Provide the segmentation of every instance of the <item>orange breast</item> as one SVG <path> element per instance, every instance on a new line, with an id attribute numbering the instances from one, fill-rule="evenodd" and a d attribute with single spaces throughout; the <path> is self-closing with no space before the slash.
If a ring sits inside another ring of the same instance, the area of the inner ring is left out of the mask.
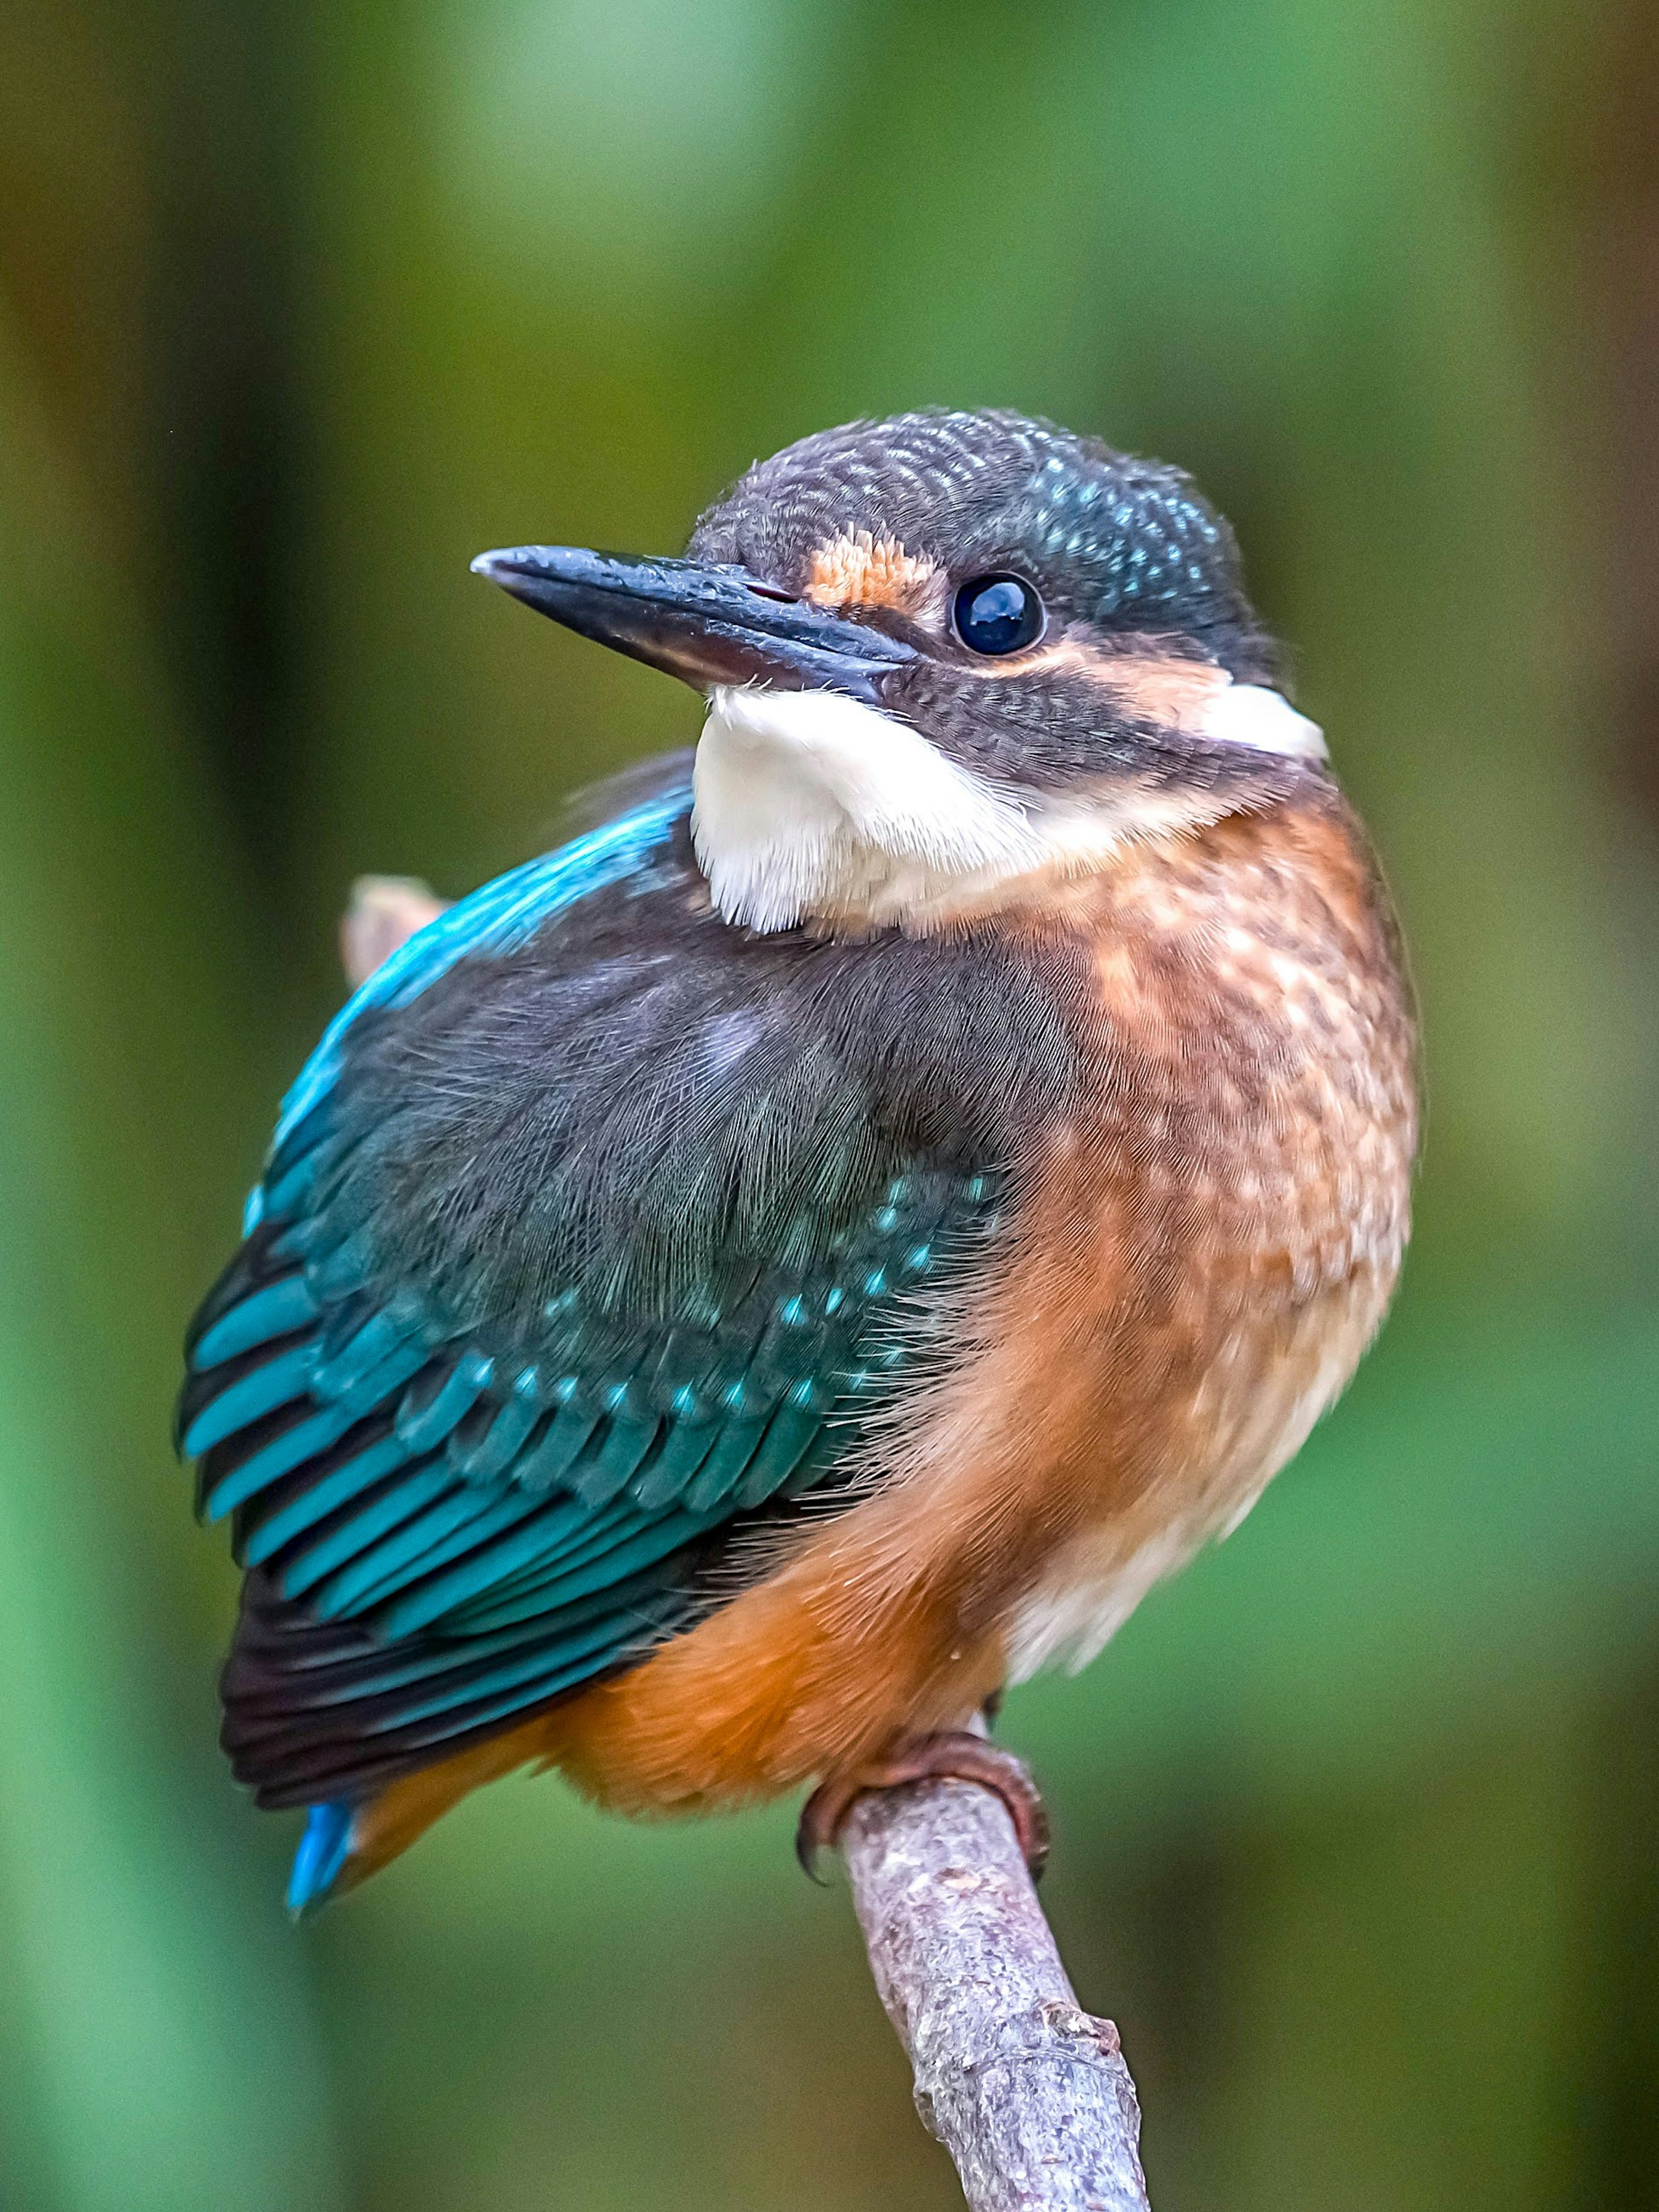
<path id="1" fill-rule="evenodd" d="M 997 1269 L 962 1300 L 951 1369 L 867 1452 L 871 1495 L 810 1536 L 768 1577 L 642 1665 L 529 1724 L 525 1741 L 601 1801 L 633 1811 L 766 1796 L 872 1755 L 903 1732 L 960 1723 L 1012 1670 L 1101 1640 L 1151 1581 L 1241 1513 L 1343 1384 L 1382 1316 L 1403 1254 L 1416 1124 L 1413 1028 L 1387 909 L 1348 816 L 1332 801 L 1225 823 L 1157 847 L 1003 919 L 1042 957 L 1062 937 L 1088 953 L 1083 1021 L 1097 1080 L 1085 1113 L 1048 1147 Z"/>

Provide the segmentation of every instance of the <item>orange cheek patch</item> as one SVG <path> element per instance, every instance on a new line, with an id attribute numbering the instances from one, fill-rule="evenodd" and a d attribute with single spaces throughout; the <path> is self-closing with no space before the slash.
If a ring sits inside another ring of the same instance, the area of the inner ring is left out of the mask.
<path id="1" fill-rule="evenodd" d="M 1103 647 L 1074 635 L 1066 635 L 1004 659 L 988 659 L 974 664 L 974 674 L 985 680 L 1013 679 L 1037 675 L 1081 677 L 1111 693 L 1114 702 L 1146 719 L 1174 726 L 1192 725 L 1231 682 L 1225 671 L 1211 664 L 1165 654 Z"/>
<path id="2" fill-rule="evenodd" d="M 943 605 L 945 573 L 930 556 L 910 554 L 896 538 L 875 537 L 862 530 L 842 535 L 817 549 L 812 557 L 802 596 L 824 606 L 883 605 L 916 619 L 937 610 Z"/>
<path id="3" fill-rule="evenodd" d="M 1226 672 L 1211 665 L 1182 659 L 1116 653 L 1094 655 L 1095 665 L 1090 672 L 1100 682 L 1114 690 L 1134 711 L 1152 720 L 1190 726 L 1200 720 L 1207 707 L 1230 685 Z"/>

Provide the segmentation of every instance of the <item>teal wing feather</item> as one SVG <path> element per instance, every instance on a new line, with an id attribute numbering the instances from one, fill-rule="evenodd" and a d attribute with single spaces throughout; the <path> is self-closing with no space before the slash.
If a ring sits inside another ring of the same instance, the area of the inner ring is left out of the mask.
<path id="1" fill-rule="evenodd" d="M 765 1203 L 732 1197 L 739 1170 L 684 1181 L 682 1221 L 639 1220 L 557 1248 L 540 1274 L 496 1226 L 487 1273 L 468 1242 L 471 1199 L 459 1170 L 418 1231 L 387 1219 L 389 1160 L 436 1173 L 400 1121 L 370 1065 L 398 1042 L 406 1085 L 462 1022 L 540 942 L 539 1006 L 568 1006 L 573 1054 L 595 1030 L 590 959 L 549 963 L 545 934 L 580 903 L 677 896 L 683 884 L 665 848 L 685 805 L 683 793 L 483 893 L 418 938 L 347 1007 L 290 1097 L 241 1250 L 199 1316 L 190 1341 L 179 1431 L 208 1519 L 229 1518 L 246 1579 L 242 1621 L 225 1677 L 226 1739 L 238 1771 L 270 1804 L 348 1798 L 641 1656 L 708 1608 L 711 1574 L 734 1532 L 827 1485 L 866 1411 L 901 1379 L 913 1352 L 917 1297 L 995 1216 L 993 1176 L 896 1136 L 874 1143 L 836 1085 L 805 1099 L 792 1071 L 788 1104 L 826 1122 L 805 1196 L 761 1164 Z M 763 1079 L 719 1086 L 722 1111 L 769 1111 Z M 616 985 L 622 1022 L 653 965 L 641 956 Z M 559 1158 L 594 1149 L 597 1132 L 564 1129 Z M 452 1011 L 429 1005 L 417 1033 L 410 1011 L 448 985 Z M 681 1246 L 714 1254 L 706 1265 L 677 1265 Z M 714 1235 L 696 1212 L 719 1204 L 724 1229 Z"/>

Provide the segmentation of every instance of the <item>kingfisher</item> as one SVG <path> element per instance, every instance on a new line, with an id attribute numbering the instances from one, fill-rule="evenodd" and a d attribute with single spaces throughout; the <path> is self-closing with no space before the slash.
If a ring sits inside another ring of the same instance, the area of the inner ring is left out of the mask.
<path id="1" fill-rule="evenodd" d="M 1414 1021 L 1389 897 L 1315 726 L 1291 705 L 1227 525 L 1180 471 L 1011 411 L 939 410 L 811 434 L 747 471 L 671 560 L 535 544 L 482 555 L 473 568 L 532 610 L 685 682 L 707 700 L 699 742 L 601 792 L 580 834 L 439 914 L 356 990 L 289 1092 L 237 1250 L 190 1329 L 178 1431 L 206 1520 L 230 1522 L 242 1601 L 222 1682 L 224 1747 L 262 1806 L 309 1808 L 288 1897 L 296 1913 L 359 1884 L 473 1788 L 522 1767 L 555 1768 L 599 1805 L 636 1815 L 732 1807 L 810 1787 L 799 1839 L 809 1860 L 862 1789 L 948 1773 L 998 1790 L 1034 1863 L 1045 1839 L 1034 1784 L 983 1727 L 1009 1682 L 1097 1654 L 1155 1582 L 1239 1521 L 1343 1387 L 1382 1318 L 1404 1255 L 1418 1122 Z"/>

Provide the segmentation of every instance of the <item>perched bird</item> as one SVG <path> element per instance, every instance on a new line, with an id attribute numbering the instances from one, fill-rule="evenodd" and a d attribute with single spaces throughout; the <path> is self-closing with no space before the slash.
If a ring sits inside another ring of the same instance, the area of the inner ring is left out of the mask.
<path id="1" fill-rule="evenodd" d="M 602 1805 L 643 1814 L 736 1804 L 812 1783 L 802 1843 L 826 1841 L 860 1788 L 927 1773 L 970 1774 L 1003 1792 L 1036 1858 L 1042 1814 L 1024 1770 L 974 1729 L 1008 1681 L 1097 1651 L 1156 1580 L 1239 1520 L 1345 1383 L 1382 1315 L 1403 1256 L 1417 1124 L 1413 1020 L 1389 905 L 1315 727 L 1286 702 L 1225 525 L 1182 475 L 1033 419 L 990 411 L 914 413 L 812 435 L 753 468 L 698 523 L 683 561 L 527 545 L 473 563 L 519 600 L 707 694 L 698 747 L 635 775 L 583 835 L 466 898 L 395 951 L 345 1006 L 288 1097 L 238 1252 L 191 1328 L 179 1431 L 208 1519 L 230 1518 L 246 1582 L 223 1688 L 225 1747 L 263 1805 L 311 1808 L 289 1890 L 296 1911 L 360 1881 L 474 1786 L 527 1764 L 554 1765 Z"/>

